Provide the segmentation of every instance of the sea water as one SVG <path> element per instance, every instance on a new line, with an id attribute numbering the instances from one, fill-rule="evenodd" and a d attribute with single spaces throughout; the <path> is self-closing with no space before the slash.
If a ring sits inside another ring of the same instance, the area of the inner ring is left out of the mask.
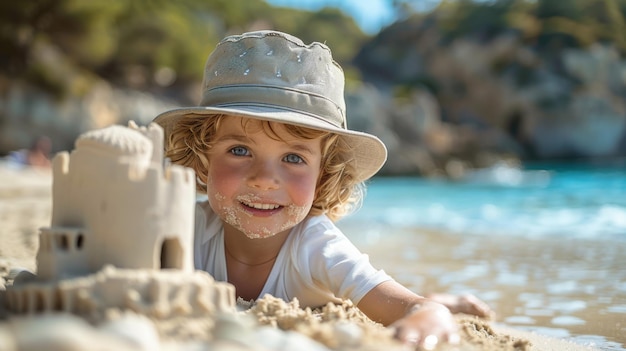
<path id="1" fill-rule="evenodd" d="M 420 178 L 376 178 L 369 183 L 363 206 L 351 219 L 364 220 L 387 226 L 428 228 L 475 235 L 485 234 L 518 235 L 527 237 L 540 236 L 594 237 L 626 239 L 626 165 L 596 166 L 585 164 L 535 164 L 522 169 L 501 165 L 488 169 L 472 172 L 459 181 L 431 180 Z"/>
<path id="2" fill-rule="evenodd" d="M 626 350 L 626 162 L 622 160 L 608 164 L 574 163 L 531 164 L 518 168 L 501 165 L 469 173 L 462 179 L 453 181 L 406 177 L 400 178 L 374 178 L 368 185 L 367 195 L 361 209 L 338 223 L 347 234 L 371 259 L 375 265 L 384 269 L 402 283 L 419 292 L 430 291 L 474 294 L 489 303 L 496 312 L 498 323 L 609 350 Z"/>

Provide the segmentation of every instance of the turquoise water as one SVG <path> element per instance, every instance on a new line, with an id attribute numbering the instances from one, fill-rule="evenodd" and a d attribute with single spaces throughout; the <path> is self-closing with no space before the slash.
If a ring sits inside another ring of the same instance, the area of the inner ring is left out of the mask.
<path id="1" fill-rule="evenodd" d="M 488 303 L 497 313 L 496 323 L 570 341 L 604 350 L 626 351 L 626 162 L 617 162 L 610 165 L 576 164 L 533 164 L 521 169 L 500 166 L 475 172 L 458 181 L 432 180 L 416 178 L 375 178 L 369 183 L 367 196 L 360 210 L 338 223 L 348 236 L 368 255 L 375 266 L 382 268 L 412 290 L 422 294 L 430 292 L 471 293 Z"/>
<path id="2" fill-rule="evenodd" d="M 617 163 L 609 166 L 596 166 L 589 164 L 535 164 L 519 170 L 502 166 L 470 174 L 464 179 L 455 182 L 414 178 L 376 178 L 369 183 L 367 195 L 362 208 L 349 220 L 365 220 L 385 225 L 437 229 L 468 234 L 485 234 L 518 235 L 529 237 L 548 235 L 574 237 L 611 237 L 626 240 L 626 163 Z"/>

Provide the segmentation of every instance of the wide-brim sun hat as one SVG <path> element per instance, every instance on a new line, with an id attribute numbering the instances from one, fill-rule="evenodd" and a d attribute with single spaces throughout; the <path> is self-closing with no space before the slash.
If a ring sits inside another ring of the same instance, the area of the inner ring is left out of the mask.
<path id="1" fill-rule="evenodd" d="M 290 124 L 335 133 L 341 136 L 352 147 L 356 181 L 363 181 L 374 175 L 386 161 L 387 151 L 383 142 L 374 135 L 348 129 L 344 96 L 344 72 L 332 58 L 331 51 L 326 45 L 316 42 L 306 45 L 300 39 L 285 33 L 274 31 L 256 31 L 224 38 L 216 47 L 206 62 L 202 87 L 202 98 L 199 106 L 177 108 L 158 115 L 154 121 L 164 128 L 166 145 L 172 130 L 179 121 L 189 115 L 204 115 L 209 117 L 222 114 Z"/>

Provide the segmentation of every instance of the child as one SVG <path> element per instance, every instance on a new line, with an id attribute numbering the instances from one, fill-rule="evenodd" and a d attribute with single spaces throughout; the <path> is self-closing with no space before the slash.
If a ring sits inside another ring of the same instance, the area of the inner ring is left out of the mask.
<path id="1" fill-rule="evenodd" d="M 381 168 L 386 159 L 386 147 L 376 136 L 347 129 L 343 92 L 344 78 L 342 68 L 332 60 L 330 49 L 320 42 L 306 45 L 296 37 L 275 31 L 259 31 L 228 37 L 221 41 L 208 59 L 204 74 L 202 102 L 199 107 L 181 108 L 163 113 L 154 120 L 165 129 L 167 156 L 175 163 L 192 168 L 196 171 L 198 189 L 209 196 L 207 201 L 197 205 L 194 251 L 195 267 L 208 272 L 218 280 L 231 282 L 239 298 L 253 300 L 268 294 L 290 301 L 296 297 L 302 306 L 315 307 L 349 298 L 371 319 L 396 328 L 396 336 L 402 340 L 430 348 L 442 341 L 458 342 L 457 326 L 448 308 L 441 304 L 414 294 L 380 270 L 376 270 L 333 223 L 360 204 L 363 183 Z M 477 315 L 489 310 L 479 302 L 455 299 L 447 304 L 458 310 L 460 301 Z"/>

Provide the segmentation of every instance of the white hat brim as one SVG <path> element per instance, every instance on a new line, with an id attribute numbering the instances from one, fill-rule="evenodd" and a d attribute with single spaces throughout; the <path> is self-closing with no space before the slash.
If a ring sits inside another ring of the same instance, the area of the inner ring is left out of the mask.
<path id="1" fill-rule="evenodd" d="M 253 105 L 249 104 L 232 105 L 225 107 L 206 106 L 187 107 L 170 110 L 159 115 L 154 119 L 164 130 L 166 144 L 174 127 L 179 120 L 188 114 L 199 115 L 204 115 L 208 117 L 222 114 L 227 115 L 233 115 L 256 119 L 289 124 L 335 133 L 341 135 L 351 147 L 353 151 L 356 173 L 355 177 L 358 182 L 366 180 L 378 172 L 385 162 L 387 157 L 387 151 L 383 142 L 376 136 L 366 133 L 337 127 L 316 116 L 273 106 L 266 106 L 258 104 Z"/>

